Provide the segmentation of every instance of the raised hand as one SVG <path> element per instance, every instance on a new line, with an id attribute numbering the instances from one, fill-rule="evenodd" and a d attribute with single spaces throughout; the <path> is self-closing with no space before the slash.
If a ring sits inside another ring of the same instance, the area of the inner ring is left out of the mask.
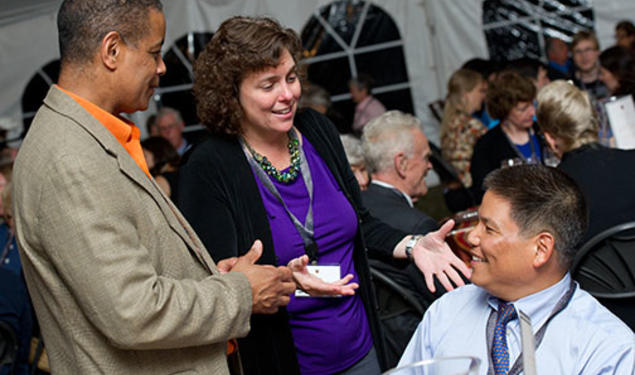
<path id="1" fill-rule="evenodd" d="M 291 270 L 293 278 L 298 287 L 310 295 L 316 297 L 322 296 L 355 295 L 355 290 L 360 286 L 356 283 L 349 283 L 353 276 L 352 274 L 348 274 L 343 278 L 334 282 L 326 282 L 308 271 L 307 266 L 309 259 L 307 255 L 303 255 L 290 261 L 287 266 Z"/>
<path id="2" fill-rule="evenodd" d="M 454 226 L 454 220 L 448 220 L 438 231 L 432 232 L 419 239 L 413 249 L 412 254 L 416 265 L 424 275 L 425 281 L 428 288 L 433 294 L 436 290 L 434 283 L 434 275 L 439 281 L 447 291 L 455 289 L 450 280 L 457 286 L 462 286 L 464 283 L 457 270 L 464 274 L 469 279 L 471 275 L 471 271 L 461 259 L 456 256 L 445 241 L 445 238 Z"/>

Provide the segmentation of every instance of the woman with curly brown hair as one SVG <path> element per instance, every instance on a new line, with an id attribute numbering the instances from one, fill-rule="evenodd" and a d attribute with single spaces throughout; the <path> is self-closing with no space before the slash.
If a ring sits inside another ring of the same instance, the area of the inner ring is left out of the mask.
<path id="1" fill-rule="evenodd" d="M 486 104 L 488 111 L 493 118 L 500 120 L 500 125 L 493 128 L 480 138 L 475 145 L 470 168 L 473 184 L 474 197 L 480 202 L 483 194 L 482 183 L 487 174 L 507 163 L 542 163 L 544 143 L 537 127 L 534 123 L 535 111 L 534 101 L 536 94 L 536 87 L 530 80 L 513 71 L 506 71 L 490 84 L 486 98 Z"/>
<path id="2" fill-rule="evenodd" d="M 212 133 L 211 138 L 197 147 L 181 171 L 180 204 L 182 210 L 216 261 L 241 255 L 247 251 L 254 240 L 260 239 L 264 245 L 260 263 L 290 266 L 299 288 L 307 289 L 295 276 L 308 272 L 331 273 L 331 281 L 350 273 L 359 287 L 354 294 L 329 298 L 312 298 L 303 293 L 292 295 L 287 309 L 282 309 L 275 315 L 252 315 L 250 335 L 238 342 L 243 365 L 247 374 L 379 374 L 383 356 L 383 348 L 370 281 L 366 252 L 375 252 L 388 257 L 412 258 L 423 271 L 433 290 L 433 274 L 450 290 L 452 280 L 458 285 L 464 284 L 453 267 L 469 276 L 469 271 L 444 243 L 443 238 L 453 224 L 425 237 L 411 236 L 393 229 L 371 217 L 361 203 L 359 187 L 349 166 L 337 131 L 327 118 L 310 109 L 296 113 L 301 90 L 297 65 L 301 50 L 300 40 L 294 32 L 267 18 L 234 17 L 224 22 L 194 64 L 194 89 L 199 117 Z"/>

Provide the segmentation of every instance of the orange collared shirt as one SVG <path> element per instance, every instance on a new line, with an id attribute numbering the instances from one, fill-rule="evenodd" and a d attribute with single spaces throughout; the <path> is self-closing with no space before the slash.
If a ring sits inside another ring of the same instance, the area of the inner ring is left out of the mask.
<path id="1" fill-rule="evenodd" d="M 71 97 L 102 124 L 118 141 L 130 155 L 135 162 L 144 172 L 149 177 L 151 177 L 147 165 L 140 141 L 140 130 L 131 122 L 123 118 L 117 117 L 99 107 L 91 102 L 56 85 L 56 87 Z"/>

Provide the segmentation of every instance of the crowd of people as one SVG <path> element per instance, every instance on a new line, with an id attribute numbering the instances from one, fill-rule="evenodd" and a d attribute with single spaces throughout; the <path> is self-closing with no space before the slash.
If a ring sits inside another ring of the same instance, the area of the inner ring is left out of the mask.
<path id="1" fill-rule="evenodd" d="M 0 374 L 28 374 L 31 336 L 40 331 L 52 374 L 159 374 L 163 373 L 349 375 L 374 374 L 425 359 L 470 355 L 482 360 L 479 374 L 522 373 L 528 321 L 536 340 L 535 363 L 538 373 L 589 374 L 633 374 L 635 343 L 632 329 L 580 287 L 568 272 L 579 246 L 613 225 L 634 221 L 635 150 L 612 149 L 610 123 L 599 109 L 609 96 L 635 95 L 635 31 L 627 20 L 616 25 L 616 46 L 601 51 L 593 32 L 579 31 L 569 43 L 553 38 L 547 44 L 548 64 L 528 57 L 504 63 L 473 58 L 449 77 L 440 128 L 440 153 L 424 133 L 421 121 L 414 115 L 386 108 L 373 94 L 373 78 L 361 73 L 348 83 L 355 110 L 349 124 L 332 108 L 329 92 L 305 81 L 301 67 L 302 42 L 294 31 L 267 17 L 233 16 L 222 23 L 193 65 L 193 90 L 198 118 L 209 132 L 205 140 L 187 139 L 182 114 L 165 106 L 147 121 L 147 138 L 142 141 L 139 129 L 120 114 L 144 110 L 166 69 L 161 53 L 167 23 L 159 0 L 64 0 L 57 15 L 62 70 L 57 83 L 52 85 L 15 158 L 0 158 L 0 186 L 2 190 L 0 330 L 12 334 L 15 350 Z M 415 205 L 428 193 L 426 178 L 435 161 L 444 161 L 456 178 L 444 188 L 463 193 L 451 207 L 475 211 L 478 221 L 468 233 L 469 255 L 455 253 L 446 241 L 455 226 L 452 218 L 440 222 Z M 401 338 L 390 334 L 391 327 L 380 315 L 371 269 L 385 273 L 428 310 L 400 327 Z"/>

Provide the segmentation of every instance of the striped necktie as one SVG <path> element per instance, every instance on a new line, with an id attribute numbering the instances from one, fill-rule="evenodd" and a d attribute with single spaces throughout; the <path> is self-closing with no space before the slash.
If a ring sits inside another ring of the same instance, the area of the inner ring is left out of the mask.
<path id="1" fill-rule="evenodd" d="M 509 353 L 506 340 L 506 327 L 507 323 L 516 318 L 517 314 L 512 304 L 508 304 L 501 302 L 498 307 L 497 321 L 495 326 L 491 354 L 493 362 L 493 366 L 495 375 L 506 375 L 509 369 L 510 362 Z"/>

